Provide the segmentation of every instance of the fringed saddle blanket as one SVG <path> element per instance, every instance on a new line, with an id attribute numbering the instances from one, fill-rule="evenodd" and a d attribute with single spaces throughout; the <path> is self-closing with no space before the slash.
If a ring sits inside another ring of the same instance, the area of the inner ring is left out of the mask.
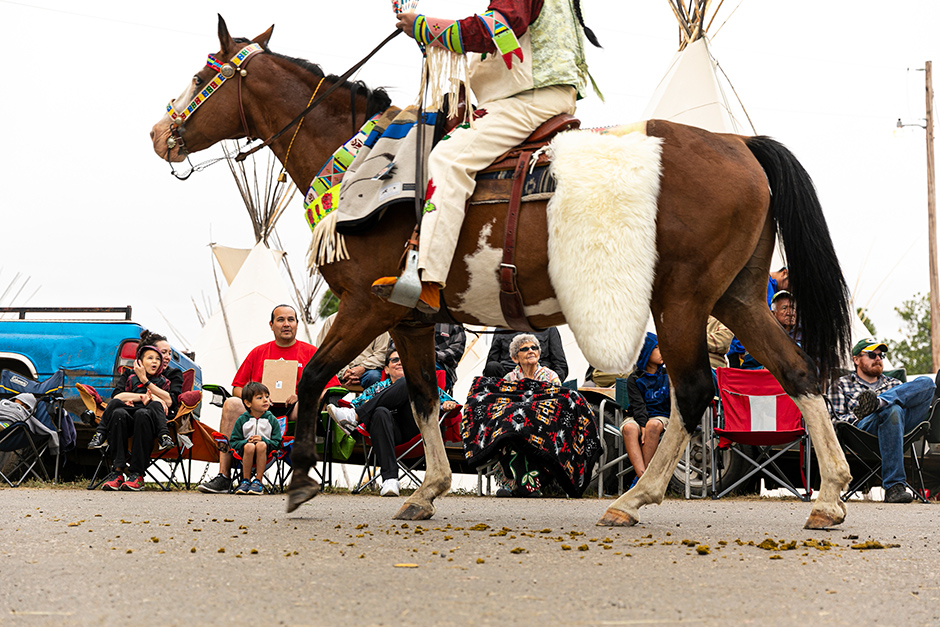
<path id="1" fill-rule="evenodd" d="M 472 384 L 464 411 L 461 430 L 466 459 L 471 466 L 480 466 L 496 458 L 504 447 L 509 447 L 537 461 L 560 485 L 569 496 L 576 498 L 582 495 L 592 475 L 593 467 L 601 452 L 601 445 L 594 416 L 584 398 L 575 391 L 556 385 L 527 379 L 515 382 L 489 377 L 477 377 Z"/>

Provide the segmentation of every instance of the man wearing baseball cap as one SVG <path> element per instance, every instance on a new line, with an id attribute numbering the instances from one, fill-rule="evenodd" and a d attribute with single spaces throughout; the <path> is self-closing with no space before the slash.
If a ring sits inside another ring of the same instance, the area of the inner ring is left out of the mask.
<path id="1" fill-rule="evenodd" d="M 886 503 L 910 503 L 913 497 L 905 488 L 906 478 L 903 463 L 903 436 L 921 422 L 926 420 L 936 384 L 928 377 L 920 377 L 905 383 L 883 374 L 883 361 L 888 345 L 871 337 L 858 342 L 852 349 L 852 359 L 855 365 L 855 372 L 840 378 L 837 385 L 829 390 L 833 421 L 846 421 L 867 432 L 877 435 L 882 462 L 882 479 Z"/>

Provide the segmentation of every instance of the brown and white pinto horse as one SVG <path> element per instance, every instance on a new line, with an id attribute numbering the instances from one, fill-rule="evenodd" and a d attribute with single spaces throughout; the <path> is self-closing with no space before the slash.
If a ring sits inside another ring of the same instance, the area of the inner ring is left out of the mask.
<path id="1" fill-rule="evenodd" d="M 848 342 L 847 290 L 811 180 L 792 154 L 769 138 L 718 134 L 654 119 L 646 124 L 646 133 L 662 140 L 661 175 L 656 232 L 658 256 L 650 305 L 673 386 L 673 419 L 649 468 L 637 485 L 608 508 L 598 525 L 635 525 L 642 505 L 661 502 L 675 464 L 714 392 L 704 336 L 707 317 L 712 313 L 732 329 L 751 353 L 775 375 L 803 413 L 819 459 L 821 490 L 805 527 L 824 528 L 843 522 L 846 510 L 838 495 L 851 478 L 821 395 L 820 377 L 839 362 Z M 318 399 L 329 377 L 354 358 L 372 339 L 388 329 L 401 352 L 415 414 L 425 443 L 428 465 L 425 481 L 395 516 L 404 519 L 426 519 L 434 514 L 433 500 L 449 489 L 451 476 L 437 422 L 438 404 L 435 381 L 432 319 L 374 297 L 369 288 L 375 279 L 397 273 L 403 245 L 416 223 L 411 203 L 388 210 L 377 229 L 345 239 L 350 258 L 321 266 L 320 271 L 341 302 L 335 325 L 304 372 L 298 387 L 299 417 L 287 511 L 316 496 L 319 486 L 307 473 L 315 462 L 315 428 Z M 254 41 L 263 48 L 240 73 L 227 70 L 239 85 L 222 85 L 178 126 L 166 115 L 151 130 L 155 152 L 162 158 L 175 163 L 224 139 L 272 136 L 305 107 L 318 85 L 336 82 L 312 64 L 268 51 L 271 29 L 252 40 L 233 39 L 220 16 L 218 61 L 226 62 Z M 298 187 L 304 191 L 323 163 L 372 114 L 389 106 L 385 93 L 350 84 L 342 86 L 307 116 L 287 157 L 292 130 L 270 145 Z M 501 251 L 506 215 L 506 205 L 476 205 L 467 215 L 443 298 L 453 304 L 470 292 L 470 261 L 481 245 Z M 530 244 L 517 252 L 518 279 L 527 307 L 556 298 L 548 276 L 546 213 L 534 202 L 521 212 L 519 228 Z M 765 294 L 774 241 L 778 233 L 788 254 L 790 287 L 799 305 L 805 353 L 788 338 L 768 311 Z M 219 71 L 218 64 L 200 68 L 174 108 L 180 112 Z M 471 307 L 451 311 L 459 323 L 497 325 L 503 321 L 471 312 L 489 310 Z M 542 328 L 565 323 L 564 313 L 533 313 L 529 323 Z M 604 186 L 605 172 L 597 172 L 597 185 Z"/>

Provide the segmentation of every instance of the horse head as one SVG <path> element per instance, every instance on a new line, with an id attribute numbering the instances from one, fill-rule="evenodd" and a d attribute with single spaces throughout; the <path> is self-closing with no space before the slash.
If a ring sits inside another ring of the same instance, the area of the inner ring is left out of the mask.
<path id="1" fill-rule="evenodd" d="M 267 48 L 274 26 L 252 39 L 234 38 L 229 34 L 225 20 L 219 15 L 218 23 L 219 51 L 209 55 L 206 64 L 197 71 L 179 96 L 169 103 L 166 114 L 153 126 L 150 134 L 155 152 L 162 159 L 173 162 L 183 161 L 187 155 L 207 148 L 224 139 L 237 139 L 250 134 L 244 107 L 241 81 L 247 74 L 246 66 L 249 59 Z"/>

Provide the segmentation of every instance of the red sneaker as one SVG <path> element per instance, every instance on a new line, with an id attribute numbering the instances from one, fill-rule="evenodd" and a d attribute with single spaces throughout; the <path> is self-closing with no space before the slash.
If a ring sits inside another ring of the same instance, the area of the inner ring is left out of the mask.
<path id="1" fill-rule="evenodd" d="M 106 491 L 119 491 L 124 483 L 124 477 L 123 473 L 117 472 L 113 472 L 107 477 L 102 485 L 102 489 Z"/>
<path id="2" fill-rule="evenodd" d="M 143 489 L 144 485 L 144 479 L 143 475 L 130 475 L 128 480 L 121 485 L 121 490 L 130 491 L 139 491 Z"/>

